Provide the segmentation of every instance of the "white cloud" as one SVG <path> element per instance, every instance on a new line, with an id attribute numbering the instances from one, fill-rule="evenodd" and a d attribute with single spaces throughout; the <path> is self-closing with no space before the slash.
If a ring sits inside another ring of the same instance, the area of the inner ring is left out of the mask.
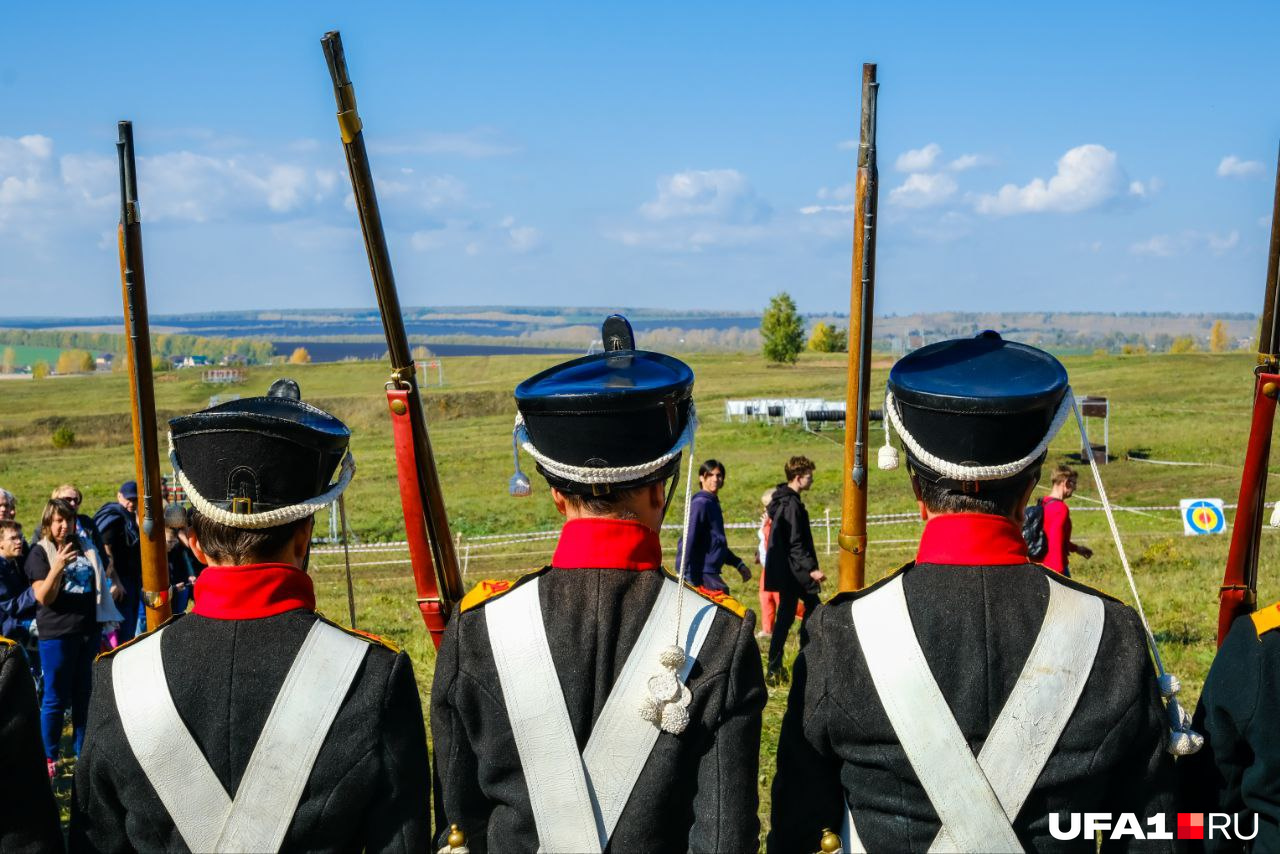
<path id="1" fill-rule="evenodd" d="M 1074 213 L 1096 208 L 1127 192 L 1131 195 L 1143 195 L 1131 185 L 1119 163 L 1115 153 L 1100 145 L 1086 144 L 1069 150 L 1058 160 L 1056 174 L 1047 181 L 1038 177 L 1025 185 L 1005 184 L 996 194 L 983 194 L 976 197 L 975 208 L 979 213 L 998 216 L 1045 212 Z"/>
<path id="2" fill-rule="evenodd" d="M 719 222 L 746 225 L 761 223 L 768 220 L 771 214 L 771 207 L 757 196 L 744 175 L 733 168 L 713 170 L 691 170 L 661 177 L 658 182 L 658 194 L 655 199 L 640 206 L 640 214 L 646 219 L 658 222 L 675 219 L 703 218 Z"/>
<path id="3" fill-rule="evenodd" d="M 1264 167 L 1262 162 L 1243 160 L 1233 154 L 1223 158 L 1216 169 L 1218 177 L 1246 177 L 1262 173 Z"/>
<path id="4" fill-rule="evenodd" d="M 799 208 L 798 212 L 805 216 L 809 216 L 821 213 L 853 213 L 856 209 L 856 204 L 839 204 L 835 205 L 810 205 Z"/>
<path id="5" fill-rule="evenodd" d="M 1155 235 L 1148 239 L 1130 244 L 1129 251 L 1134 255 L 1159 258 L 1171 258 L 1203 250 L 1207 250 L 1214 255 L 1221 255 L 1233 249 L 1239 244 L 1240 234 L 1235 230 L 1222 234 L 1187 229 L 1177 235 L 1165 234 Z"/>
<path id="6" fill-rule="evenodd" d="M 860 140 L 854 139 L 848 139 L 838 142 L 836 146 L 838 150 L 852 150 L 857 148 Z"/>
<path id="7" fill-rule="evenodd" d="M 501 221 L 500 227 L 506 230 L 508 247 L 517 254 L 524 254 L 540 248 L 543 242 L 542 235 L 539 229 L 530 226 L 518 225 L 514 217 L 508 216 Z"/>
<path id="8" fill-rule="evenodd" d="M 992 159 L 984 155 L 973 153 L 964 154 L 950 161 L 947 167 L 950 171 L 957 172 L 967 171 L 976 168 L 992 165 Z"/>
<path id="9" fill-rule="evenodd" d="M 925 172 L 932 170 L 943 149 L 936 143 L 930 143 L 919 149 L 909 150 L 898 156 L 895 162 L 895 167 L 897 171 L 910 173 Z"/>
<path id="10" fill-rule="evenodd" d="M 958 188 L 954 179 L 943 173 L 915 173 L 908 176 L 904 183 L 890 192 L 888 200 L 891 204 L 907 208 L 925 208 L 940 205 L 953 196 Z"/>
<path id="11" fill-rule="evenodd" d="M 426 132 L 408 139 L 380 141 L 370 145 L 371 150 L 380 154 L 452 155 L 472 159 L 488 158 L 511 155 L 519 152 L 522 148 L 500 138 L 496 130 L 489 128 L 479 128 L 462 132 Z"/>
<path id="12" fill-rule="evenodd" d="M 851 182 L 833 187 L 823 187 L 818 190 L 817 194 L 817 198 L 821 200 L 846 201 L 855 198 L 856 186 Z"/>

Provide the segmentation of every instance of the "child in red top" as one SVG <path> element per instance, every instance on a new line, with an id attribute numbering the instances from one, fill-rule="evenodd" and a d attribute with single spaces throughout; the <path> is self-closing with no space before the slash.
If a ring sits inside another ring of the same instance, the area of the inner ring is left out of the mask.
<path id="1" fill-rule="evenodd" d="M 1042 561 L 1043 565 L 1069 577 L 1069 553 L 1073 552 L 1087 559 L 1093 555 L 1090 548 L 1071 542 L 1071 521 L 1066 501 L 1074 494 L 1078 477 L 1074 469 L 1059 464 L 1055 469 L 1052 477 L 1050 494 L 1042 501 L 1043 513 L 1043 527 L 1047 545 L 1047 552 Z"/>

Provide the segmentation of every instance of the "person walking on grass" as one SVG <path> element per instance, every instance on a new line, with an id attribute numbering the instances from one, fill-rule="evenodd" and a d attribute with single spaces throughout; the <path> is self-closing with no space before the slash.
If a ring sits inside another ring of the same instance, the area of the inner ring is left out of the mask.
<path id="1" fill-rule="evenodd" d="M 1069 577 L 1069 554 L 1074 553 L 1085 559 L 1091 558 L 1093 553 L 1089 548 L 1071 541 L 1072 526 L 1069 510 L 1066 503 L 1076 491 L 1078 476 L 1076 470 L 1064 465 L 1058 465 L 1054 470 L 1051 480 L 1051 490 L 1048 496 L 1040 499 L 1043 515 L 1043 527 L 1047 550 L 1041 562 L 1047 567 Z"/>
<path id="2" fill-rule="evenodd" d="M 808 638 L 807 629 L 808 618 L 820 602 L 819 596 L 825 576 L 819 567 L 807 510 L 799 494 L 812 487 L 815 464 L 805 456 L 792 456 L 783 469 L 787 480 L 775 488 L 768 510 L 772 523 L 765 567 L 765 590 L 779 593 L 775 622 L 769 646 L 766 681 L 771 685 L 786 683 L 788 677 L 783 662 L 787 636 L 796 617 L 798 603 L 804 605 L 804 615 L 801 620 L 800 643 L 802 649 Z"/>
<path id="3" fill-rule="evenodd" d="M 699 468 L 700 491 L 694 494 L 691 500 L 689 527 L 690 534 L 687 552 L 682 551 L 681 544 L 677 545 L 677 554 L 685 554 L 685 578 L 691 585 L 715 592 L 727 592 L 729 588 L 721 575 L 722 566 L 734 566 L 744 582 L 751 580 L 751 573 L 745 561 L 733 552 L 728 546 L 719 494 L 725 482 L 725 467 L 716 459 L 707 459 Z"/>

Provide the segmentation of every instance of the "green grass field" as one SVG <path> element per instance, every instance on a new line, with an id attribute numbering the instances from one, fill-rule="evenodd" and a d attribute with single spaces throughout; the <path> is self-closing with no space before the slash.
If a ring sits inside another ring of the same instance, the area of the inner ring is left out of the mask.
<path id="1" fill-rule="evenodd" d="M 1115 460 L 1101 469 L 1108 494 L 1114 503 L 1135 507 L 1174 505 L 1183 497 L 1216 497 L 1235 502 L 1247 428 L 1252 384 L 1250 356 L 1194 354 L 1174 356 L 1085 356 L 1065 358 L 1077 394 L 1104 395 L 1111 399 L 1111 454 Z M 428 416 L 452 527 L 461 534 L 470 584 L 484 577 L 509 577 L 547 562 L 555 540 L 486 548 L 472 537 L 555 528 L 559 520 L 537 476 L 532 498 L 512 500 L 505 492 L 511 469 L 512 388 L 520 379 L 558 360 L 554 357 L 451 358 L 447 367 L 448 388 L 426 390 Z M 782 463 L 791 454 L 804 453 L 818 464 L 814 488 L 805 498 L 814 522 L 838 515 L 843 432 L 806 433 L 801 428 L 725 422 L 723 401 L 732 397 L 781 396 L 844 397 L 844 357 L 806 354 L 795 368 L 766 366 L 758 355 L 688 356 L 697 375 L 696 398 L 702 420 L 695 456 L 721 459 L 728 469 L 723 501 L 727 522 L 755 522 L 761 492 L 781 480 Z M 89 511 L 113 497 L 118 483 L 133 476 L 126 375 L 120 373 L 44 382 L 0 383 L 0 483 L 19 497 L 19 519 L 31 527 L 51 489 L 67 480 L 83 488 Z M 353 535 L 362 542 L 403 540 L 381 363 L 336 364 L 251 368 L 247 384 L 233 388 L 205 386 L 196 372 L 161 375 L 155 394 L 162 414 L 173 415 L 206 406 L 211 394 L 259 394 L 283 371 L 298 379 L 305 397 L 349 422 L 359 471 L 347 497 Z M 1150 622 L 1162 646 L 1166 667 L 1182 679 L 1184 704 L 1193 707 L 1214 652 L 1216 593 L 1228 547 L 1227 536 L 1185 538 L 1176 511 L 1119 512 L 1118 521 Z M 406 554 L 357 552 L 353 555 L 358 627 L 387 636 L 411 652 L 425 708 L 435 655 L 416 611 Z M 1094 560 L 1073 563 L 1073 576 L 1131 603 L 1132 599 L 1102 513 L 1088 510 L 1098 493 L 1088 472 L 1081 469 L 1080 490 L 1072 503 L 1075 538 L 1095 549 Z M 915 521 L 872 526 L 867 580 L 880 578 L 911 558 L 921 525 Z M 347 607 L 341 555 L 316 555 L 314 570 L 322 611 L 345 623 Z M 871 513 L 910 512 L 915 505 L 904 473 L 872 471 L 870 482 Z M 760 775 L 761 815 L 767 829 L 769 789 L 785 691 L 773 691 L 765 716 Z M 1261 599 L 1280 598 L 1274 532 L 1265 530 Z M 1069 424 L 1051 447 L 1049 464 L 1068 460 L 1081 447 L 1077 429 Z M 731 546 L 745 556 L 754 552 L 754 530 L 730 530 Z M 49 439 L 58 426 L 69 426 L 78 437 L 75 446 L 57 451 Z M 756 586 L 733 581 L 735 595 L 749 607 L 757 607 Z M 1171 466 L 1129 461 L 1129 454 L 1199 466 Z M 825 556 L 829 593 L 834 592 L 836 556 Z M 883 390 L 888 362 L 873 372 L 874 389 Z M 668 531 L 662 539 L 670 555 L 676 535 Z M 820 529 L 815 536 L 821 554 L 826 538 Z M 873 442 L 883 441 L 878 426 L 872 429 Z"/>

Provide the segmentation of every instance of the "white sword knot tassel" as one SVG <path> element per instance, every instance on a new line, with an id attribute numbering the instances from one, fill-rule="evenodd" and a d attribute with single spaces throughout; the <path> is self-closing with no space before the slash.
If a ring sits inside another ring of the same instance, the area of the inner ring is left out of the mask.
<path id="1" fill-rule="evenodd" d="M 642 702 L 640 712 L 642 718 L 655 724 L 663 731 L 676 735 L 684 731 L 689 721 L 688 708 L 691 702 L 691 692 L 678 676 L 688 657 L 678 645 L 670 645 L 659 654 L 659 661 L 667 672 L 650 677 L 647 683 L 649 694 Z"/>

